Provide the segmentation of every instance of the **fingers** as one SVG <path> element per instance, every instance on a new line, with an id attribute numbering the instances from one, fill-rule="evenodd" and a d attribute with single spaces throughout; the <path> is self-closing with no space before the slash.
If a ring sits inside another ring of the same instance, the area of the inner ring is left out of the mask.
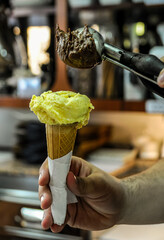
<path id="1" fill-rule="evenodd" d="M 50 228 L 52 232 L 57 233 L 62 231 L 65 225 L 66 224 L 64 224 L 60 226 L 56 224 L 53 224 Z"/>
<path id="2" fill-rule="evenodd" d="M 39 186 L 39 196 L 41 203 L 41 207 L 42 209 L 46 209 L 49 208 L 52 202 L 52 198 L 51 193 L 48 187 L 49 186 Z"/>
<path id="3" fill-rule="evenodd" d="M 157 81 L 158 85 L 162 88 L 164 88 L 164 68 L 160 73 L 157 79 Z M 164 62 L 164 58 L 163 56 L 160 60 L 163 62 Z"/>
<path id="4" fill-rule="evenodd" d="M 47 208 L 49 209 L 44 210 L 44 214 L 43 217 L 42 222 L 41 224 L 43 229 L 46 230 L 50 228 L 52 232 L 57 233 L 62 231 L 66 224 L 68 220 L 67 221 L 68 216 L 67 215 L 65 223 L 60 226 L 56 224 L 53 223 L 53 220 L 51 212 L 51 208 Z"/>
<path id="5" fill-rule="evenodd" d="M 48 186 L 49 180 L 49 178 L 48 163 L 47 158 L 42 165 L 39 172 L 40 172 L 39 177 L 39 189 L 38 189 L 40 201 L 41 201 L 41 207 L 42 209 L 46 209 L 50 207 L 52 200 L 51 193 Z"/>
<path id="6" fill-rule="evenodd" d="M 164 88 L 164 68 L 160 73 L 157 79 L 157 81 L 158 85 L 162 88 Z"/>
<path id="7" fill-rule="evenodd" d="M 98 191 L 102 191 L 101 186 L 102 186 L 102 182 L 103 181 L 99 180 L 103 178 L 100 178 L 99 173 L 93 173 L 86 177 L 78 177 L 76 178 L 72 172 L 69 172 L 67 176 L 67 185 L 71 192 L 73 192 L 76 196 L 85 197 L 93 197 L 97 195 L 98 193 Z M 101 189 L 98 189 L 99 188 Z"/>
<path id="8" fill-rule="evenodd" d="M 51 213 L 51 209 L 49 208 L 45 210 L 44 209 L 43 221 L 42 219 L 42 224 L 41 224 L 43 229 L 47 230 L 48 229 L 52 226 L 53 222 L 53 221 Z"/>
<path id="9" fill-rule="evenodd" d="M 68 212 L 67 212 L 64 224 L 61 225 L 53 224 L 50 229 L 51 229 L 52 232 L 57 233 L 62 231 L 65 226 L 68 222 L 69 218 L 70 218 Z"/>
<path id="10" fill-rule="evenodd" d="M 78 188 L 75 175 L 74 176 L 73 172 L 69 172 L 67 176 L 67 186 L 71 192 L 72 192 L 76 195 L 79 194 L 78 189 Z"/>
<path id="11" fill-rule="evenodd" d="M 48 160 L 46 159 L 43 163 L 41 167 L 40 166 L 39 175 L 39 180 L 38 182 L 40 186 L 43 186 L 48 184 L 50 179 L 49 175 L 48 166 Z"/>
<path id="12" fill-rule="evenodd" d="M 44 214 L 43 219 L 41 224 L 43 229 L 47 230 L 48 229 L 50 228 L 52 232 L 56 232 L 55 233 L 62 231 L 63 227 L 64 229 L 65 224 L 64 224 L 60 226 L 56 224 L 53 224 L 53 220 L 50 207 L 52 202 L 52 197 L 51 192 L 49 188 L 49 181 L 50 179 L 48 167 L 48 160 L 46 159 L 40 168 L 39 175 L 39 182 L 38 180 L 39 185 L 38 192 L 39 192 L 39 196 L 41 203 L 41 208 L 44 209 Z"/>
<path id="13" fill-rule="evenodd" d="M 163 62 L 164 62 L 164 56 L 159 59 Z"/>
<path id="14" fill-rule="evenodd" d="M 75 176 L 84 177 L 85 177 L 91 174 L 91 173 L 97 168 L 83 159 L 78 157 L 73 156 L 71 160 L 71 162 L 70 171 L 74 173 Z"/>
<path id="15" fill-rule="evenodd" d="M 87 180 L 86 181 L 86 177 L 90 175 L 92 172 L 92 166 L 90 165 L 84 160 L 80 158 L 73 156 L 71 162 L 70 171 L 67 176 L 67 185 L 71 192 L 72 192 L 76 195 L 79 196 L 83 195 L 84 190 L 85 186 L 84 186 Z M 79 179 L 78 181 L 77 178 Z M 79 178 L 77 177 L 81 177 Z"/>
<path id="16" fill-rule="evenodd" d="M 93 178 L 91 173 L 95 170 L 93 166 L 84 160 L 79 158 L 73 157 L 71 164 L 71 170 L 68 174 L 67 179 L 67 184 L 69 188 L 72 192 L 78 196 L 82 196 L 87 194 L 91 191 L 91 192 L 95 192 L 94 182 L 94 178 Z M 53 224 L 53 220 L 51 214 L 50 206 L 51 206 L 52 199 L 50 190 L 48 186 L 50 178 L 48 168 L 48 162 L 49 161 L 45 160 L 40 169 L 39 186 L 39 197 L 41 201 L 41 208 L 44 209 L 44 217 L 42 223 L 42 227 L 45 229 L 51 228 L 51 232 L 52 231 L 56 233 L 62 231 L 62 230 L 68 220 L 67 218 L 66 221 L 63 225 L 60 226 L 56 224 Z M 80 176 L 78 180 L 76 179 L 75 175 Z"/>
<path id="17" fill-rule="evenodd" d="M 97 168 L 91 164 L 84 160 L 80 158 L 74 157 L 72 157 L 70 171 L 67 176 L 67 185 L 71 192 L 72 192 L 76 195 L 81 197 L 93 194 L 93 196 L 96 192 L 95 185 L 95 180 L 98 187 L 100 180 L 101 170 Z"/>

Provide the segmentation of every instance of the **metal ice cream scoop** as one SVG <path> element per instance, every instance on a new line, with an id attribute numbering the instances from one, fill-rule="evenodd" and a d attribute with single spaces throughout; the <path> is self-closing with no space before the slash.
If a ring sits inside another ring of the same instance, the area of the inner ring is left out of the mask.
<path id="1" fill-rule="evenodd" d="M 110 62 L 132 72 L 138 76 L 146 87 L 151 91 L 163 97 L 164 97 L 164 89 L 160 88 L 157 84 L 157 78 L 160 72 L 164 67 L 164 63 L 159 60 L 156 56 L 147 54 L 136 53 L 128 52 L 115 46 L 105 43 L 103 38 L 101 34 L 95 30 L 91 28 L 88 28 L 90 33 L 91 33 L 95 43 L 97 52 L 101 57 L 101 59 L 105 61 L 105 60 Z M 76 29 L 79 33 L 83 31 L 83 28 Z M 98 61 L 97 64 L 99 63 Z"/>

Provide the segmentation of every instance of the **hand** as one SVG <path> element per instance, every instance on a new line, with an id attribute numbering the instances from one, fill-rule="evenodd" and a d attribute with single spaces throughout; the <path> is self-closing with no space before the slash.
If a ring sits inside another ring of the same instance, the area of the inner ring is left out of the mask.
<path id="1" fill-rule="evenodd" d="M 158 85 L 162 88 L 164 88 L 164 70 L 163 68 L 159 75 L 157 79 L 157 81 Z M 164 62 L 164 57 L 162 57 L 161 60 L 162 61 Z"/>
<path id="2" fill-rule="evenodd" d="M 72 157 L 71 165 L 70 170 L 67 177 L 67 185 L 70 190 L 76 195 L 78 199 L 78 203 L 69 204 L 67 208 L 67 213 L 65 223 L 61 226 L 54 224 L 52 219 L 50 207 L 52 198 L 51 199 L 51 194 L 48 186 L 49 180 L 48 164 L 47 160 L 43 163 L 40 169 L 39 188 L 39 196 L 41 200 L 41 206 L 44 211 L 44 217 L 42 223 L 42 227 L 45 229 L 51 228 L 52 232 L 60 232 L 64 227 L 67 224 L 72 227 L 84 229 L 89 230 L 100 230 L 105 229 L 111 227 L 118 222 L 120 217 L 122 206 L 124 193 L 123 188 L 119 180 L 113 177 L 82 159 L 76 157 Z"/>

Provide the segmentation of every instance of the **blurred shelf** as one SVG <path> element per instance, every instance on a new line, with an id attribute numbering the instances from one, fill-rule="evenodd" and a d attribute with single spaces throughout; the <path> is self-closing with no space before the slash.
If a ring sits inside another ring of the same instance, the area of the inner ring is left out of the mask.
<path id="1" fill-rule="evenodd" d="M 122 101 L 122 110 L 125 111 L 135 111 L 133 112 L 137 111 L 140 111 L 145 112 L 145 101 Z"/>
<path id="2" fill-rule="evenodd" d="M 95 111 L 145 111 L 145 101 L 126 101 L 118 100 L 100 99 L 91 99 L 91 101 L 95 108 Z M 11 108 L 29 108 L 29 105 L 30 99 L 23 99 L 15 97 L 5 96 L 1 96 L 0 99 L 0 107 Z"/>
<path id="3" fill-rule="evenodd" d="M 46 6 L 44 7 L 22 7 L 16 8 L 12 10 L 11 15 L 13 17 L 25 17 L 33 15 L 54 15 L 56 11 L 54 6 Z"/>
<path id="4" fill-rule="evenodd" d="M 117 100 L 101 99 L 91 99 L 91 101 L 93 105 L 94 106 L 96 111 L 119 111 L 121 110 L 122 102 L 121 100 Z"/>
<path id="5" fill-rule="evenodd" d="M 105 5 L 101 5 L 100 3 L 96 4 L 93 4 L 89 6 L 83 7 L 76 7 L 70 6 L 70 9 L 74 11 L 78 11 L 83 10 L 87 11 L 96 10 L 107 10 L 105 9 L 110 10 L 125 10 L 135 8 L 164 8 L 164 3 L 162 4 L 157 4 L 147 5 L 143 3 L 136 3 L 127 2 L 119 4 L 115 4 L 109 5 L 111 4 Z"/>
<path id="6" fill-rule="evenodd" d="M 133 3 L 127 2 L 125 3 L 108 5 L 94 4 L 89 6 L 83 7 L 75 7 L 71 6 L 73 7 L 70 6 L 71 10 L 79 11 L 80 10 L 84 10 L 88 11 L 93 10 L 102 10 L 106 9 L 111 10 L 128 9 L 136 7 L 141 7 L 146 6 L 142 3 Z"/>
<path id="7" fill-rule="evenodd" d="M 13 108 L 29 108 L 29 104 L 30 100 L 28 99 L 22 99 L 15 97 L 5 96 L 1 96 L 0 99 L 0 107 Z"/>
<path id="8" fill-rule="evenodd" d="M 158 4 L 145 5 L 145 7 L 150 8 L 164 8 L 164 2 L 163 4 L 161 3 L 159 4 Z"/>
<path id="9" fill-rule="evenodd" d="M 118 100 L 100 99 L 91 99 L 91 101 L 94 106 L 96 111 L 140 111 L 144 112 L 145 110 L 145 101 L 128 101 Z"/>

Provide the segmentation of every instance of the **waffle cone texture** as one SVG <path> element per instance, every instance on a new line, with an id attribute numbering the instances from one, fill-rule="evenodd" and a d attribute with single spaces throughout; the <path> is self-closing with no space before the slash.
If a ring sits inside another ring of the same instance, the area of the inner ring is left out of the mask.
<path id="1" fill-rule="evenodd" d="M 73 150 L 74 145 L 76 137 L 77 129 L 77 124 L 56 125 L 50 125 L 46 124 L 46 132 L 47 146 L 48 156 L 52 159 L 57 159 L 65 155 L 71 151 Z"/>

